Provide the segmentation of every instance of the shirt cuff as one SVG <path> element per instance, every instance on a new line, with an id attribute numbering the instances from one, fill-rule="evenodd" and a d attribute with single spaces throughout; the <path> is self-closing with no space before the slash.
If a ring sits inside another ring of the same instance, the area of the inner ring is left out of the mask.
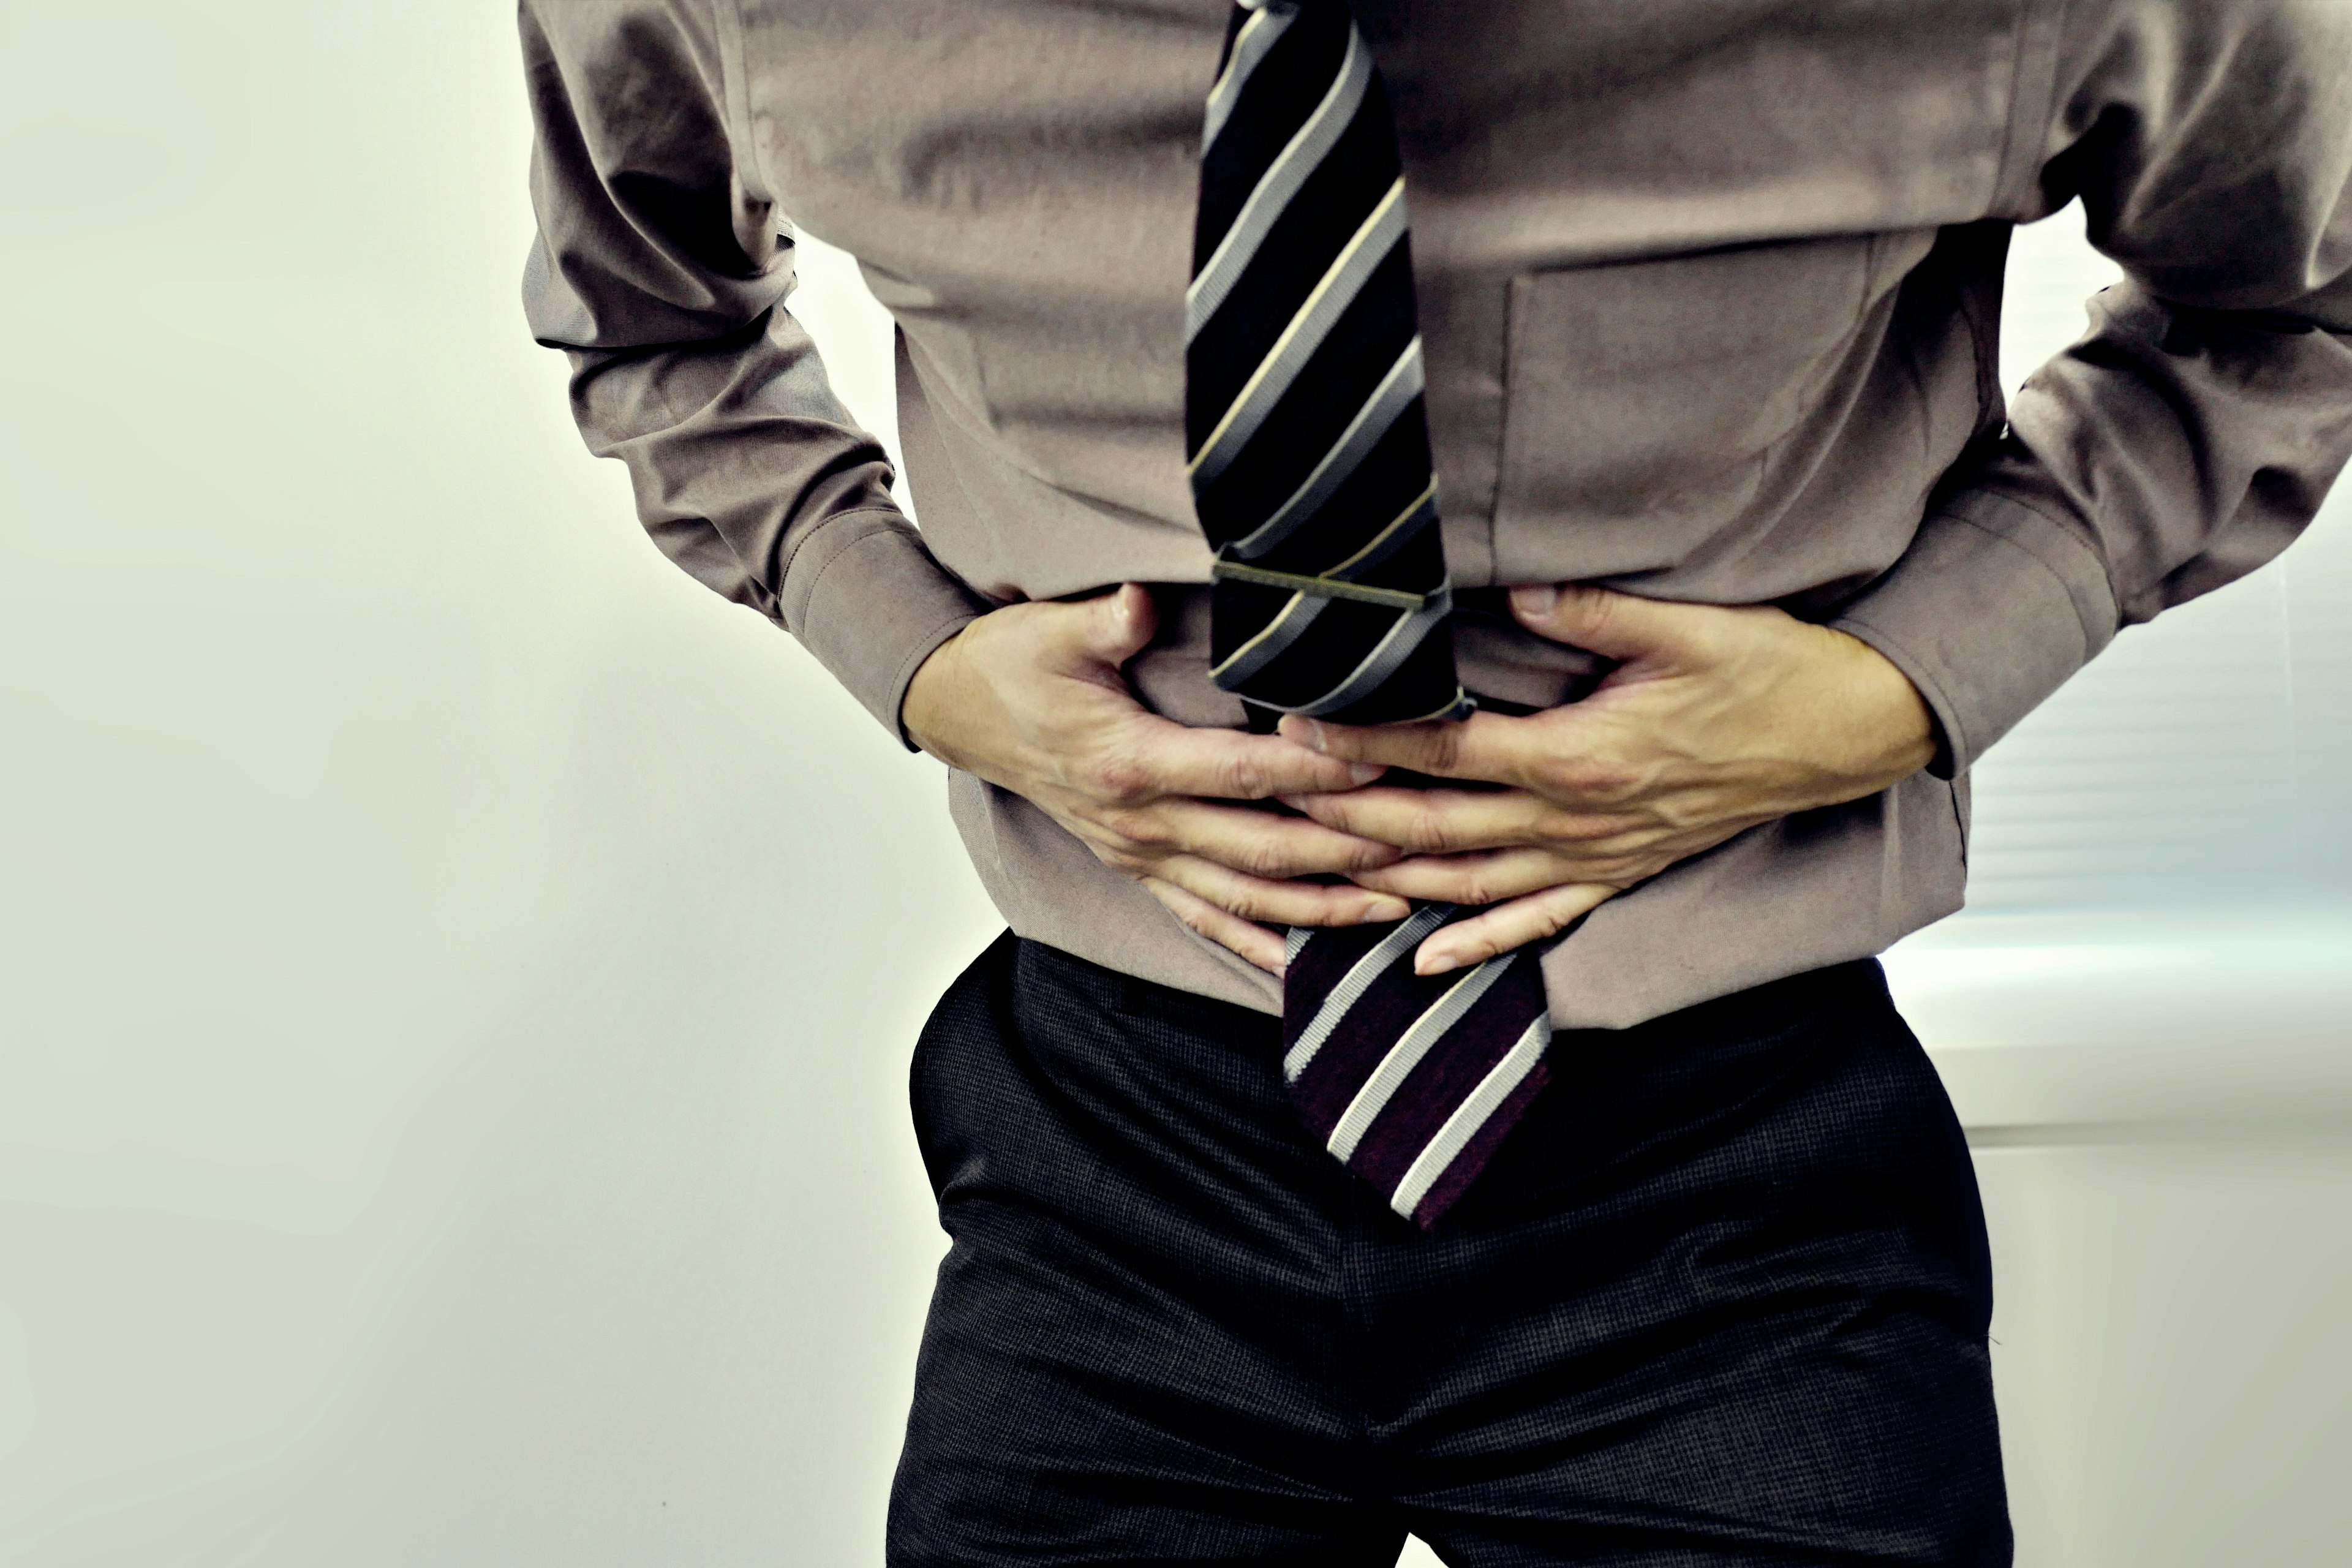
<path id="1" fill-rule="evenodd" d="M 903 729 L 900 712 L 907 687 L 929 655 L 967 624 L 994 607 L 937 563 L 912 526 L 898 511 L 876 509 L 839 513 L 811 533 L 793 552 L 784 572 L 779 607 L 781 620 L 834 676 L 909 750 L 917 749 Z"/>
<path id="2" fill-rule="evenodd" d="M 2112 641 L 2119 622 L 2116 601 L 2103 562 L 2074 531 L 2011 496 L 1993 491 L 1965 491 L 1942 497 L 1903 557 L 1830 625 L 1870 645 L 1905 673 L 1928 705 L 1941 734 L 1930 772 L 1948 779 L 1969 769 L 1990 746 Z"/>

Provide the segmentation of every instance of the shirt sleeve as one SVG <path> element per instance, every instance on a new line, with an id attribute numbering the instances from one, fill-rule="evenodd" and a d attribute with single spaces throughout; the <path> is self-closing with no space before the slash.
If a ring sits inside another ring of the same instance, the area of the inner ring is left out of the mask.
<path id="1" fill-rule="evenodd" d="M 524 269 L 524 305 L 535 338 L 569 354 L 572 408 L 590 451 L 627 466 L 641 519 L 659 548 L 702 583 L 784 626 L 895 734 L 905 688 L 925 657 L 988 605 L 938 564 L 890 498 L 887 458 L 833 396 L 813 342 L 783 307 L 793 280 L 790 234 L 763 188 L 740 108 L 725 90 L 731 41 L 711 0 L 520 0 L 520 29 L 534 132 L 531 189 L 539 232 Z"/>
<path id="2" fill-rule="evenodd" d="M 1961 771 L 2108 643 L 2119 629 L 2236 579 L 2277 555 L 2313 518 L 2352 448 L 2352 6 L 2285 0 L 2179 0 L 2174 5 L 2069 7 L 2099 16 L 2061 42 L 2049 129 L 2023 206 L 2046 214 L 2080 196 L 2092 242 L 2124 268 L 2125 280 L 2094 299 L 2088 334 L 2026 381 L 1999 440 L 1972 452 L 1936 491 L 1918 535 L 1896 565 L 1832 623 L 1877 647 L 1917 685 L 1943 731 L 1937 773 Z"/>

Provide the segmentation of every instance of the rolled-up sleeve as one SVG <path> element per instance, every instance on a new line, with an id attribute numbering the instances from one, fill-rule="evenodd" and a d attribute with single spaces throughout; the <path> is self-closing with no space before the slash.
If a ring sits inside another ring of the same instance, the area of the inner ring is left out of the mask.
<path id="1" fill-rule="evenodd" d="M 643 524 L 664 552 L 722 596 L 759 610 L 791 632 L 895 734 L 905 687 L 926 656 L 988 605 L 938 564 L 890 498 L 887 458 L 832 395 L 814 343 L 783 306 L 793 282 L 791 237 L 757 171 L 740 103 L 727 92 L 730 41 L 718 0 L 521 0 L 520 26 L 535 137 L 530 184 L 539 232 L 524 269 L 524 306 L 535 338 L 569 354 L 572 411 L 591 452 L 625 463 Z"/>
<path id="2" fill-rule="evenodd" d="M 2165 6 L 2105 6 L 2061 46 L 2053 111 L 2030 206 L 2049 211 L 2081 197 L 2093 243 L 2124 268 L 2125 280 L 2093 300 L 2088 334 L 2028 380 L 2012 405 L 2007 430 L 1946 478 L 1906 556 L 1832 623 L 1878 647 L 1920 688 L 1944 733 L 1937 772 L 1961 771 L 2128 626 L 2242 576 L 2284 551 L 2313 517 L 2352 451 L 2352 7 L 2276 0 L 2187 0 Z"/>

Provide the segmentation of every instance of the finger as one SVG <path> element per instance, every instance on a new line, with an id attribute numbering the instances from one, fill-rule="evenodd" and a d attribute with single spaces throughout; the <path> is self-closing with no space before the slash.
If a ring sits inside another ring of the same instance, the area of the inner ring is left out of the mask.
<path id="1" fill-rule="evenodd" d="M 1528 721 L 1480 712 L 1460 721 L 1349 727 L 1292 715 L 1282 720 L 1277 734 L 1310 751 L 1351 763 L 1406 768 L 1433 776 L 1525 785 L 1531 781 L 1533 766 L 1540 762 L 1541 737 Z"/>
<path id="2" fill-rule="evenodd" d="M 1357 886 L 1409 899 L 1466 905 L 1494 904 L 1572 880 L 1599 880 L 1553 851 L 1525 847 L 1448 856 L 1412 857 L 1389 867 L 1351 874 Z"/>
<path id="3" fill-rule="evenodd" d="M 1725 612 L 1721 607 L 1659 601 L 1576 584 L 1516 586 L 1509 595 L 1514 615 L 1523 626 L 1545 637 L 1626 662 L 1648 657 L 1673 659 L 1703 651 L 1704 640 Z"/>
<path id="4" fill-rule="evenodd" d="M 1146 809 L 1155 833 L 1166 836 L 1162 842 L 1175 848 L 1206 858 L 1251 875 L 1279 880 L 1312 873 L 1349 873 L 1391 864 L 1403 853 L 1393 845 L 1333 829 L 1313 821 L 1285 817 L 1246 807 L 1219 805 L 1200 800 L 1172 799 Z"/>
<path id="5" fill-rule="evenodd" d="M 1285 794 L 1321 793 L 1351 790 L 1378 779 L 1385 770 L 1381 765 L 1325 756 L 1276 735 L 1253 735 L 1235 731 L 1192 728 L 1148 716 L 1136 724 L 1130 752 L 1136 766 L 1150 776 L 1158 793 L 1230 800 L 1263 800 Z"/>
<path id="6" fill-rule="evenodd" d="M 1336 795 L 1288 796 L 1286 801 L 1319 825 L 1365 839 L 1376 840 L 1420 854 L 1444 854 L 1530 844 L 1551 836 L 1558 809 L 1534 794 L 1519 790 L 1477 792 L 1438 789 L 1373 788 Z"/>
<path id="7" fill-rule="evenodd" d="M 1346 884 L 1334 885 L 1275 880 L 1251 876 L 1200 857 L 1177 854 L 1155 863 L 1151 873 L 1243 919 L 1275 925 L 1343 926 L 1401 921 L 1410 913 L 1410 905 L 1402 898 Z"/>
<path id="8" fill-rule="evenodd" d="M 1041 618 L 1041 630 L 1045 641 L 1044 660 L 1049 668 L 1095 665 L 1118 668 L 1148 645 L 1157 629 L 1157 611 L 1148 591 L 1135 584 L 1125 584 L 1111 593 L 1075 604 L 1050 605 L 1055 613 Z"/>
<path id="9" fill-rule="evenodd" d="M 1141 885 L 1193 931 L 1231 950 L 1253 964 L 1280 977 L 1286 971 L 1284 938 L 1266 927 L 1241 919 L 1178 886 L 1156 878 L 1144 878 Z"/>
<path id="10" fill-rule="evenodd" d="M 1424 941 L 1415 953 L 1415 972 L 1423 975 L 1447 973 L 1553 936 L 1621 890 L 1608 885 L 1570 884 L 1528 895 L 1445 927 Z"/>

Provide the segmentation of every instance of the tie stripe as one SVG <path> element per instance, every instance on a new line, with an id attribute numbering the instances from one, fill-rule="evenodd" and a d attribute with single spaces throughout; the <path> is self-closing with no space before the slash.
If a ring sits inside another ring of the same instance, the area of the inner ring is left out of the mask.
<path id="1" fill-rule="evenodd" d="M 1269 518 L 1230 547 L 1235 555 L 1251 560 L 1265 556 L 1316 514 L 1422 396 L 1424 382 L 1419 337 L 1409 341 L 1319 461 Z M 1207 484 L 1223 471 L 1222 465 L 1217 473 L 1201 477 L 1200 482 Z"/>
<path id="2" fill-rule="evenodd" d="M 1472 1141 L 1533 1075 L 1538 1072 L 1551 1036 L 1548 1016 L 1532 1020 L 1505 1055 L 1481 1079 L 1476 1089 L 1451 1112 L 1435 1135 L 1423 1146 L 1393 1190 L 1391 1205 L 1400 1214 L 1412 1216 L 1450 1167 L 1459 1160 Z"/>
<path id="3" fill-rule="evenodd" d="M 1461 718 L 1471 708 L 1456 679 L 1449 625 L 1452 605 L 1425 411 L 1404 179 L 1380 75 L 1343 0 L 1247 0 L 1232 16 L 1225 58 L 1205 103 L 1193 279 L 1186 297 L 1186 465 L 1201 524 L 1218 558 L 1211 605 L 1212 678 L 1243 698 L 1255 729 L 1287 712 L 1366 724 Z M 1465 910 L 1431 903 L 1393 926 L 1290 931 L 1283 1072 L 1307 1131 L 1407 1217 L 1429 1226 L 1460 1196 L 1543 1082 L 1549 1034 L 1543 984 L 1532 952 L 1509 953 L 1456 973 L 1423 978 L 1412 971 L 1419 944 Z"/>
<path id="4" fill-rule="evenodd" d="M 1242 685 L 1293 645 L 1333 599 L 1295 591 L 1274 618 L 1211 668 L 1212 680 L 1232 687 Z"/>
<path id="5" fill-rule="evenodd" d="M 1353 1154 L 1360 1141 L 1412 1070 L 1446 1033 L 1454 1027 L 1509 967 L 1510 959 L 1490 959 L 1463 974 L 1416 1019 L 1383 1056 L 1376 1068 L 1357 1091 L 1326 1141 L 1328 1149 L 1344 1161 Z"/>
<path id="6" fill-rule="evenodd" d="M 1204 156 L 1213 149 L 1241 92 L 1252 74 L 1298 16 L 1297 10 L 1260 8 L 1254 9 L 1236 33 L 1223 68 L 1208 98 L 1202 142 Z"/>
<path id="7" fill-rule="evenodd" d="M 1187 289 L 1188 342 L 1224 301 L 1287 205 L 1355 121 L 1371 78 L 1370 58 L 1351 26 L 1347 32 L 1339 73 L 1318 105 L 1257 181 Z"/>
<path id="8" fill-rule="evenodd" d="M 1444 624 L 1452 612 L 1450 595 L 1441 590 L 1422 610 L 1400 614 L 1360 662 L 1326 692 L 1309 700 L 1287 705 L 1286 711 L 1318 718 L 1339 714 L 1373 697 L 1426 642 L 1432 633 Z M 1418 713 L 1402 712 L 1385 721 L 1394 722 L 1430 721 L 1453 715 L 1462 697 L 1457 686 L 1435 709 Z"/>
<path id="9" fill-rule="evenodd" d="M 1405 234 L 1402 178 L 1351 237 L 1255 370 L 1190 466 L 1198 482 L 1206 484 L 1221 470 L 1202 472 L 1220 450 L 1233 451 L 1247 442 L 1288 390 L 1376 268 Z"/>
<path id="10" fill-rule="evenodd" d="M 1436 521 L 1434 479 L 1357 552 L 1329 569 L 1328 575 L 1345 579 L 1354 573 L 1368 571 L 1410 542 L 1417 531 Z"/>
<path id="11" fill-rule="evenodd" d="M 1373 722 L 1460 715 L 1469 706 L 1453 679 L 1446 581 L 1428 447 L 1403 183 L 1387 105 L 1370 54 L 1343 4 L 1286 0 L 1236 12 L 1225 58 L 1204 110 L 1204 153 L 1193 280 L 1187 296 L 1187 468 L 1203 526 L 1224 563 L 1255 569 L 1252 584 L 1221 582 L 1213 620 L 1213 676 L 1255 706 L 1262 728 L 1283 711 Z M 1386 592 L 1385 603 L 1330 605 L 1318 579 Z"/>
<path id="12" fill-rule="evenodd" d="M 1342 1018 L 1386 969 L 1444 923 L 1454 906 L 1430 903 L 1399 924 L 1357 962 L 1328 994 L 1305 1028 L 1299 1031 L 1286 1053 L 1284 1068 L 1286 1079 L 1295 1082 Z M 1307 940 L 1306 928 L 1293 928 L 1288 958 L 1296 961 Z"/>
<path id="13" fill-rule="evenodd" d="M 1289 1047 L 1283 1066 L 1307 1131 L 1381 1193 L 1395 1212 L 1428 1226 L 1463 1190 L 1546 1079 L 1544 1058 L 1551 1036 L 1539 968 L 1530 951 L 1503 955 L 1471 969 L 1426 978 L 1412 973 L 1412 952 L 1431 931 L 1476 911 L 1430 905 L 1397 926 L 1293 932 L 1285 1002 Z"/>

